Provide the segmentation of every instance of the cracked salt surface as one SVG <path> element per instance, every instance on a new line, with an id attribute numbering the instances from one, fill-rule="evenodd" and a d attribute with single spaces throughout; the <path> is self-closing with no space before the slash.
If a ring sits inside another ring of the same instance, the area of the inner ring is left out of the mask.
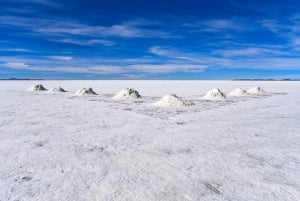
<path id="1" fill-rule="evenodd" d="M 297 200 L 300 196 L 299 190 L 300 142 L 299 138 L 300 106 L 299 82 L 181 81 L 41 81 L 46 88 L 58 86 L 68 89 L 68 92 L 51 94 L 42 91 L 28 92 L 24 87 L 37 84 L 31 81 L 2 81 L 0 88 L 0 200 L 67 200 L 71 201 L 98 200 L 181 200 Z M 229 97 L 225 100 L 215 101 L 201 99 L 208 90 L 219 87 L 225 94 L 238 87 L 248 89 L 254 86 L 260 86 L 269 93 L 262 95 L 249 95 L 241 97 Z M 195 104 L 178 108 L 153 106 L 163 95 L 174 93 Z M 139 90 L 143 96 L 138 99 L 113 101 L 114 93 L 125 86 Z M 74 96 L 74 92 L 85 86 L 91 86 L 98 95 L 92 96 Z"/>

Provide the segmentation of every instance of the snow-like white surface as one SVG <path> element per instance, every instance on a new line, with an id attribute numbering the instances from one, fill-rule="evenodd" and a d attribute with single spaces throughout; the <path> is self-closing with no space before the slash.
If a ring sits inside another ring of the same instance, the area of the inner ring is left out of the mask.
<path id="1" fill-rule="evenodd" d="M 96 95 L 98 94 L 91 88 L 83 88 L 78 90 L 77 90 L 75 94 L 76 95 L 81 96 Z"/>
<path id="2" fill-rule="evenodd" d="M 176 96 L 178 95 L 173 94 L 170 94 L 166 95 L 157 102 L 153 104 L 156 106 L 161 107 L 182 107 L 190 105 L 192 105 L 192 103 L 190 102 L 186 102 L 188 101 L 183 100 L 183 98 Z"/>
<path id="3" fill-rule="evenodd" d="M 0 81 L 0 200 L 41 201 L 59 200 L 68 201 L 112 200 L 145 201 L 227 200 L 261 200 L 265 201 L 284 200 L 299 201 L 300 193 L 300 103 L 299 82 L 254 82 L 232 81 L 42 81 L 44 87 L 61 86 L 70 92 L 53 94 L 43 93 L 31 93 L 25 90 L 36 82 L 31 81 Z M 269 93 L 263 96 L 255 95 L 224 101 L 206 101 L 201 99 L 205 92 L 212 88 L 218 88 L 227 93 L 236 87 L 247 88 L 259 85 Z M 155 107 L 151 105 L 169 92 L 179 94 L 187 100 L 195 102 L 194 106 L 178 108 L 169 108 Z M 114 101 L 110 97 L 125 86 L 137 89 L 144 97 L 135 101 Z M 99 96 L 72 96 L 76 89 L 91 85 Z"/>
<path id="4" fill-rule="evenodd" d="M 237 97 L 242 96 L 246 96 L 247 95 L 247 91 L 241 88 L 237 88 L 235 89 L 229 93 L 229 96 L 233 96 Z"/>
<path id="5" fill-rule="evenodd" d="M 141 96 L 137 90 L 131 88 L 128 88 L 124 89 L 117 93 L 113 98 L 116 99 L 132 99 L 141 98 Z"/>
<path id="6" fill-rule="evenodd" d="M 226 98 L 226 96 L 220 89 L 216 88 L 215 89 L 211 89 L 211 90 L 207 92 L 203 98 L 203 99 L 208 100 L 225 100 Z"/>
<path id="7" fill-rule="evenodd" d="M 266 91 L 261 88 L 262 87 L 256 86 L 258 87 L 253 87 L 248 90 L 247 93 L 251 94 L 255 94 L 260 95 L 266 94 Z"/>

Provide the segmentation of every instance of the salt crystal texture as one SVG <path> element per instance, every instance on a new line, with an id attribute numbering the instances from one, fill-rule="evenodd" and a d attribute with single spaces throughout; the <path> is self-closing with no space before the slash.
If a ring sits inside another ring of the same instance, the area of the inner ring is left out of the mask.
<path id="1" fill-rule="evenodd" d="M 115 99 L 132 99 L 141 98 L 141 96 L 137 90 L 131 88 L 127 88 L 122 90 L 113 97 Z"/>
<path id="2" fill-rule="evenodd" d="M 225 100 L 226 98 L 225 94 L 219 89 L 213 89 L 209 91 L 208 91 L 203 98 L 203 99 L 208 100 Z"/>
<path id="3" fill-rule="evenodd" d="M 95 93 L 94 90 L 91 88 L 83 88 L 79 90 L 74 94 L 81 96 L 92 95 L 97 95 L 96 91 Z"/>
<path id="4" fill-rule="evenodd" d="M 239 88 L 234 89 L 231 93 L 230 91 L 229 96 L 233 96 L 237 97 L 242 96 L 246 96 L 247 95 L 247 91 L 243 89 Z"/>
<path id="5" fill-rule="evenodd" d="M 110 201 L 189 201 L 229 200 L 300 201 L 300 148 L 300 123 L 300 82 L 276 81 L 263 82 L 259 81 L 232 81 L 118 80 L 63 80 L 23 81 L 0 81 L 0 201 L 87 201 L 91 200 Z M 195 100 L 199 93 L 218 86 L 227 92 L 239 87 L 248 88 L 260 86 L 273 96 L 254 95 L 229 101 L 214 102 Z M 45 91 L 23 92 L 32 85 L 42 83 L 47 88 L 62 86 L 74 93 L 79 89 L 90 86 L 97 92 L 103 90 L 104 96 L 81 96 L 69 97 L 70 94 L 45 95 Z M 165 95 L 174 93 L 184 98 L 194 100 L 195 106 L 177 107 L 157 107 L 153 105 Z M 106 95 L 120 90 L 128 86 L 138 89 L 145 94 L 142 101 L 117 101 Z"/>
<path id="6" fill-rule="evenodd" d="M 42 84 L 39 84 L 31 86 L 28 90 L 31 91 L 45 91 L 46 89 Z"/>
<path id="7" fill-rule="evenodd" d="M 162 107 L 185 107 L 183 106 L 193 105 L 193 103 L 189 102 L 186 101 L 174 94 L 168 94 L 170 95 L 165 95 L 164 97 L 154 104 L 155 106 Z"/>
<path id="8" fill-rule="evenodd" d="M 247 92 L 247 93 L 252 94 L 258 94 L 259 95 L 266 94 L 266 91 L 261 88 L 262 87 L 257 86 L 257 87 L 250 88 Z"/>

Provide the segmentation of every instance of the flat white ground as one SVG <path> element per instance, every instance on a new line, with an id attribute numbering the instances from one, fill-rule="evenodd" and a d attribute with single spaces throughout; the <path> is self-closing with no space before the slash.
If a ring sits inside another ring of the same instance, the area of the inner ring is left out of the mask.
<path id="1" fill-rule="evenodd" d="M 52 201 L 116 201 L 120 200 L 137 201 L 240 200 L 294 200 L 300 200 L 300 82 L 251 82 L 229 81 L 0 81 L 0 200 Z M 234 98 L 219 102 L 207 101 L 199 99 L 207 91 L 212 88 L 218 88 L 227 93 L 238 87 L 247 89 L 258 85 L 270 93 L 266 96 L 257 96 Z M 174 93 L 196 104 L 182 109 L 158 108 L 150 105 L 162 96 L 169 93 Z M 119 101 L 110 98 L 125 86 L 137 89 L 144 98 L 138 100 Z M 70 92 L 65 93 L 49 94 L 43 92 L 29 92 L 25 90 L 32 85 L 42 83 L 47 88 L 61 86 Z M 78 88 L 91 87 L 100 95 L 91 97 L 77 97 L 72 95 Z"/>

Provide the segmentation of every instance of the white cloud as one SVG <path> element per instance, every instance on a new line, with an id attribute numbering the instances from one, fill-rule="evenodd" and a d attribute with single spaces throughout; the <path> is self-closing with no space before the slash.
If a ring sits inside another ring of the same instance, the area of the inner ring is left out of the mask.
<path id="1" fill-rule="evenodd" d="M 4 67 L 5 66 L 9 68 L 16 69 L 29 69 L 29 65 L 23 62 L 6 62 L 8 63 L 4 63 Z"/>
<path id="2" fill-rule="evenodd" d="M 48 58 L 56 60 L 67 61 L 69 61 L 73 59 L 73 57 L 69 56 L 48 56 Z"/>
<path id="3" fill-rule="evenodd" d="M 150 47 L 149 50 L 150 53 L 160 56 L 170 56 L 176 54 L 178 53 L 176 51 L 169 48 L 167 49 L 168 48 L 163 48 L 159 46 L 152 46 L 154 47 Z"/>
<path id="4" fill-rule="evenodd" d="M 192 72 L 196 73 L 199 72 L 203 72 L 206 67 L 206 66 L 201 65 L 183 64 L 140 64 L 142 65 L 137 65 L 117 66 L 96 66 L 89 68 L 92 71 L 94 71 L 101 74 L 110 74 L 131 73 L 146 73 L 163 74 L 167 73 L 186 72 Z"/>
<path id="5" fill-rule="evenodd" d="M 32 18 L 24 18 L 8 16 L 0 16 L 0 24 L 11 26 L 14 26 L 29 30 L 33 33 L 39 33 L 49 36 L 63 37 L 75 35 L 79 36 L 98 37 L 109 37 L 111 36 L 129 38 L 172 38 L 176 37 L 172 34 L 164 31 L 159 30 L 149 29 L 142 27 L 140 23 L 126 22 L 119 24 L 114 24 L 110 26 L 92 25 L 79 23 L 70 21 L 66 21 L 57 19 L 56 20 L 52 19 Z M 100 40 L 97 42 L 101 42 Z"/>
<path id="6" fill-rule="evenodd" d="M 278 50 L 271 49 L 265 48 L 255 47 L 251 47 L 249 48 L 239 49 L 235 49 L 217 50 L 213 52 L 216 54 L 218 54 L 224 57 L 230 57 L 241 56 L 248 57 L 268 55 L 268 56 L 273 55 L 287 55 L 287 52 Z"/>
<path id="7" fill-rule="evenodd" d="M 61 39 L 59 40 L 55 39 L 52 41 L 55 41 L 60 42 L 73 44 L 85 46 L 94 45 L 100 44 L 106 46 L 111 46 L 115 45 L 115 42 L 111 41 L 112 40 L 98 39 L 93 39 L 81 40 L 69 38 L 63 38 L 65 39 Z"/>
<path id="8" fill-rule="evenodd" d="M 35 51 L 23 48 L 2 48 L 4 49 L 0 49 L 0 51 L 4 51 L 15 52 L 33 52 Z"/>
<path id="9" fill-rule="evenodd" d="M 55 72 L 76 73 L 102 74 L 103 75 L 123 74 L 138 73 L 162 74 L 181 72 L 185 72 L 196 73 L 203 72 L 206 66 L 202 65 L 184 64 L 152 64 L 130 65 L 121 66 L 117 65 L 109 65 L 89 66 L 85 67 L 59 66 L 52 67 L 36 66 L 31 66 L 23 62 L 7 62 L 4 66 L 8 68 L 17 69 L 21 70 L 22 69 L 37 71 Z"/>
<path id="10" fill-rule="evenodd" d="M 245 24 L 239 23 L 233 20 L 223 19 L 216 19 L 214 20 L 210 20 L 203 23 L 205 27 L 203 30 L 210 32 L 214 32 L 222 30 L 226 30 L 241 31 L 248 30 L 248 28 L 243 25 Z"/>
<path id="11" fill-rule="evenodd" d="M 165 48 L 158 46 L 154 46 L 149 48 L 149 52 L 155 55 L 169 58 L 178 60 L 182 60 L 191 63 L 203 64 L 203 61 L 200 55 L 193 53 L 189 53 L 181 52 L 176 49 L 169 48 Z"/>
<path id="12" fill-rule="evenodd" d="M 261 23 L 262 26 L 272 32 L 277 33 L 283 28 L 276 20 L 272 19 L 266 19 L 268 20 L 263 20 Z"/>
<path id="13" fill-rule="evenodd" d="M 134 71 L 142 72 L 147 73 L 168 73 L 183 72 L 196 73 L 203 72 L 205 68 L 207 68 L 208 67 L 203 65 L 185 64 L 164 64 L 160 65 L 133 65 L 129 67 Z"/>
<path id="14" fill-rule="evenodd" d="M 191 28 L 192 31 L 195 31 L 214 32 L 235 31 L 246 31 L 253 30 L 253 28 L 257 25 L 253 22 L 248 22 L 247 19 L 240 18 L 236 18 L 234 19 L 214 19 L 205 21 L 195 22 L 183 23 L 182 26 Z M 246 24 L 247 26 L 244 25 Z"/>

